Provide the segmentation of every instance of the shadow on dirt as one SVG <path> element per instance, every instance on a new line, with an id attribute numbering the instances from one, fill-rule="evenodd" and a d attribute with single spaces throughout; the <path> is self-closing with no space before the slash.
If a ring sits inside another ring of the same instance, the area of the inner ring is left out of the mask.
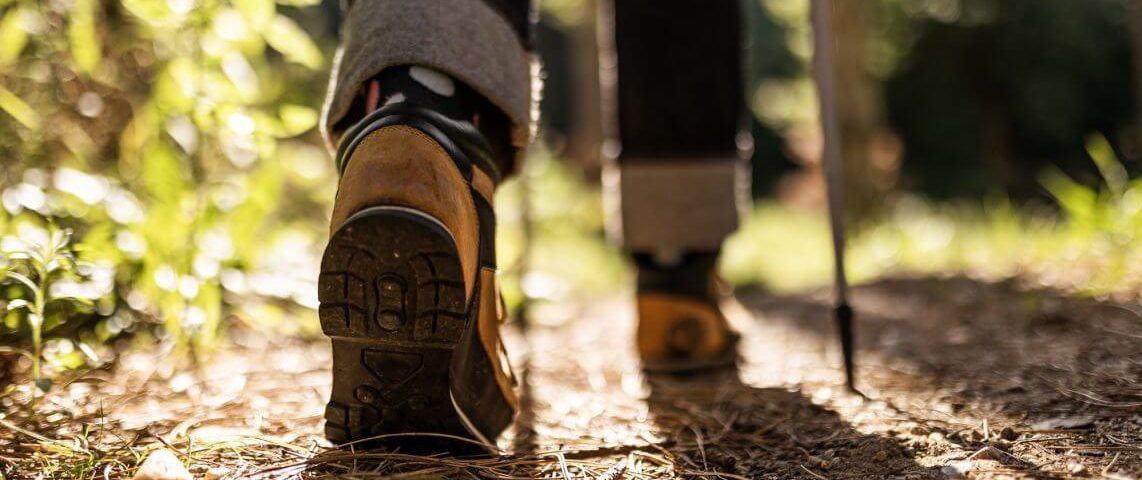
<path id="1" fill-rule="evenodd" d="M 1051 290 L 1023 290 L 1012 282 L 988 283 L 960 277 L 885 280 L 855 288 L 854 305 L 857 311 L 858 382 L 873 391 L 909 391 L 937 396 L 954 412 L 974 407 L 1020 419 L 1032 412 L 1036 415 L 1092 409 L 1135 409 L 1142 406 L 1142 390 L 1134 380 L 1142 377 L 1142 307 L 1070 297 Z M 826 298 L 816 295 L 776 297 L 755 290 L 738 292 L 738 297 L 765 328 L 793 328 L 813 335 L 830 348 L 836 341 Z"/>
<path id="2" fill-rule="evenodd" d="M 1135 420 L 1142 407 L 1142 305 L 1072 297 L 1053 290 L 1024 288 L 1012 281 L 988 283 L 962 277 L 883 280 L 854 289 L 854 306 L 857 312 L 858 387 L 874 399 L 886 401 L 899 418 L 894 421 L 869 421 L 861 429 L 894 429 L 897 437 L 927 456 L 953 460 L 966 458 L 955 452 L 983 453 L 1002 461 L 995 468 L 1049 476 L 1090 470 L 1124 468 L 1139 460 L 1142 431 Z M 779 332 L 809 340 L 823 364 L 837 368 L 840 360 L 826 292 L 783 297 L 754 290 L 738 291 L 738 299 L 755 317 L 752 349 L 788 348 L 763 341 Z"/>
<path id="3" fill-rule="evenodd" d="M 659 444 L 691 468 L 701 471 L 731 472 L 749 478 L 817 478 L 889 476 L 928 478 L 937 474 L 936 470 L 919 466 L 895 439 L 859 433 L 834 411 L 813 403 L 800 392 L 777 388 L 755 388 L 741 382 L 737 369 L 686 378 L 663 376 L 650 376 L 651 393 L 648 400 L 652 419 L 662 431 L 667 440 Z"/>
<path id="4" fill-rule="evenodd" d="M 593 461 L 600 464 L 621 465 L 623 475 L 612 478 L 853 478 L 896 476 L 902 478 L 939 478 L 938 469 L 922 467 L 913 461 L 909 452 L 894 439 L 860 433 L 842 419 L 837 412 L 813 403 L 800 392 L 778 388 L 756 388 L 743 383 L 736 368 L 686 376 L 652 375 L 645 378 L 648 412 L 645 419 L 628 419 L 633 422 L 647 422 L 655 433 L 647 443 L 605 446 L 564 452 L 572 474 L 587 473 L 576 465 L 575 460 Z M 519 456 L 537 451 L 537 433 L 528 427 L 537 423 L 536 399 L 528 385 L 526 368 L 519 374 L 523 384 L 520 415 L 511 449 Z M 538 478 L 560 473 L 550 464 L 537 464 L 527 473 Z"/>

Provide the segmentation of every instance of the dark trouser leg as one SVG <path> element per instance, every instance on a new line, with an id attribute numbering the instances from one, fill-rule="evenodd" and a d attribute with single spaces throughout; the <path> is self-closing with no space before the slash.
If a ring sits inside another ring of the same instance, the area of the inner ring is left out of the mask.
<path id="1" fill-rule="evenodd" d="M 717 252 L 723 239 L 738 226 L 741 193 L 749 190 L 738 150 L 743 146 L 739 132 L 743 116 L 740 8 L 736 0 L 613 0 L 613 47 L 608 49 L 617 65 L 617 84 L 608 90 L 617 95 L 617 108 L 610 134 L 620 147 L 608 170 L 607 181 L 611 231 L 628 251 L 675 258 L 685 252 Z"/>

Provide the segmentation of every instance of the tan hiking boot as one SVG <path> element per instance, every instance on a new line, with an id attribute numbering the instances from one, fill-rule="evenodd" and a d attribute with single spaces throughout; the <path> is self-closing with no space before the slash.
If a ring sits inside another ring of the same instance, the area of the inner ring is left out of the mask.
<path id="1" fill-rule="evenodd" d="M 683 372 L 730 366 L 736 363 L 739 335 L 732 330 L 718 304 L 719 297 L 714 269 L 717 254 L 687 254 L 675 264 L 663 267 L 648 256 L 635 255 L 638 274 L 637 307 L 638 322 L 636 345 L 645 369 L 652 372 Z"/>
<path id="2" fill-rule="evenodd" d="M 325 416 L 327 438 L 339 444 L 383 436 L 401 444 L 455 452 L 467 450 L 445 438 L 458 435 L 493 450 L 495 438 L 510 424 L 518 407 L 513 377 L 497 330 L 503 315 L 495 278 L 493 192 L 499 174 L 483 136 L 471 124 L 455 121 L 430 110 L 398 103 L 372 112 L 343 135 L 337 158 L 342 174 L 332 217 L 331 238 L 324 254 L 319 282 L 320 318 L 323 330 L 333 341 L 333 389 Z M 392 435 L 412 433 L 444 435 Z"/>

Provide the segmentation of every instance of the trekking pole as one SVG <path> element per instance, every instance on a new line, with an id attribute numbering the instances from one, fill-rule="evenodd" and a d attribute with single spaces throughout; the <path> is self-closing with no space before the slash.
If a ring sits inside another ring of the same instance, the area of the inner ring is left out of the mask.
<path id="1" fill-rule="evenodd" d="M 846 386 L 855 393 L 853 323 L 853 311 L 848 302 L 848 286 L 845 269 L 845 251 L 842 160 L 840 148 L 840 134 L 836 112 L 835 83 L 832 59 L 833 55 L 833 44 L 830 8 L 830 0 L 811 0 L 811 18 L 814 40 L 814 71 L 818 92 L 823 143 L 823 162 L 828 208 L 834 251 L 835 279 L 834 319 L 837 326 L 844 362 Z"/>
<path id="2" fill-rule="evenodd" d="M 522 227 L 523 240 L 519 260 L 516 267 L 521 295 L 521 300 L 515 313 L 515 318 L 519 322 L 521 330 L 526 332 L 529 326 L 532 300 L 523 282 L 532 268 L 532 259 L 535 235 L 531 193 L 532 183 L 527 166 L 528 162 L 524 162 L 519 168 L 518 177 L 520 194 L 519 203 L 520 220 Z"/>

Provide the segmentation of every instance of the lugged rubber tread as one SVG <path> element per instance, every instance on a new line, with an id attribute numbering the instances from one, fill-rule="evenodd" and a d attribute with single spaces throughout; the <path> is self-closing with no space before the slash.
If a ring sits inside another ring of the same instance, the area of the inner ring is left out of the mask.
<path id="1" fill-rule="evenodd" d="M 483 348 L 474 348 L 478 297 L 466 306 L 463 274 L 454 240 L 444 226 L 428 215 L 405 207 L 370 207 L 355 214 L 333 235 L 323 257 L 319 282 L 319 314 L 324 333 L 331 338 L 333 349 L 333 388 L 326 414 L 326 438 L 337 444 L 360 441 L 381 435 L 400 433 L 435 433 L 474 439 L 493 438 L 509 424 L 514 411 L 494 389 L 472 388 L 490 382 L 485 373 L 470 367 L 491 362 Z M 438 436 L 401 437 L 400 447 L 437 451 L 468 452 L 474 445 L 447 441 Z M 463 416 L 481 419 L 473 433 L 465 423 Z"/>

